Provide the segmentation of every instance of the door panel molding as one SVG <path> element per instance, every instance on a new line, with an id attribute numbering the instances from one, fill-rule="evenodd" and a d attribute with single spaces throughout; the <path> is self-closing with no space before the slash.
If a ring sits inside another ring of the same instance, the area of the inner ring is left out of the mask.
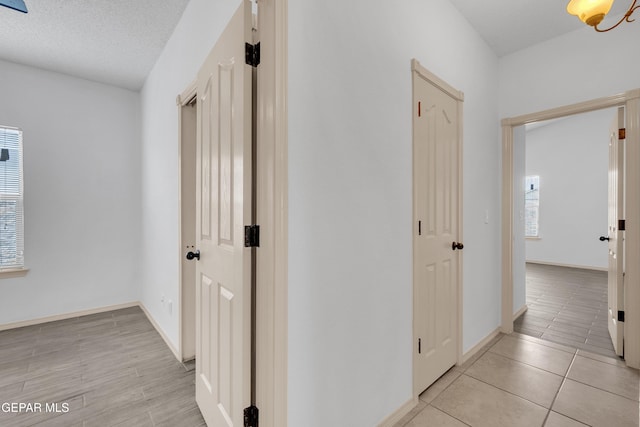
<path id="1" fill-rule="evenodd" d="M 620 106 L 625 106 L 626 138 L 626 161 L 625 176 L 626 218 L 627 222 L 625 248 L 626 265 L 625 278 L 625 360 L 628 366 L 640 369 L 640 287 L 636 285 L 640 282 L 640 217 L 640 89 L 634 89 L 624 93 L 505 119 L 501 120 L 502 128 L 502 288 L 502 317 L 501 331 L 510 334 L 513 330 L 513 278 L 512 274 L 513 250 L 513 145 L 514 141 L 513 136 L 514 128 L 525 124 Z"/>

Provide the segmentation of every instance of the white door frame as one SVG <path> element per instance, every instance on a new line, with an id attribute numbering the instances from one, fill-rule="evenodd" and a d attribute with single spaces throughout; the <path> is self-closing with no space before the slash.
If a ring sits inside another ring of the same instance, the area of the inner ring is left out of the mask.
<path id="1" fill-rule="evenodd" d="M 257 406 L 260 412 L 260 427 L 287 427 L 288 337 L 288 112 L 287 108 L 288 92 L 288 0 L 258 0 L 258 31 L 261 50 L 261 61 L 258 67 L 257 114 L 257 222 L 261 227 L 260 246 L 257 251 Z"/>
<path id="2" fill-rule="evenodd" d="M 288 0 L 258 0 L 259 39 L 261 46 L 261 62 L 258 69 L 257 112 L 258 153 L 257 158 L 257 222 L 261 227 L 260 246 L 257 252 L 257 355 L 256 402 L 260 412 L 260 426 L 265 427 L 284 427 L 288 426 L 287 413 L 288 351 L 288 111 L 287 106 L 288 92 Z M 177 99 L 178 110 L 196 93 L 196 85 L 194 80 Z M 180 279 L 183 250 L 181 243 L 178 251 Z M 177 307 L 182 310 L 182 282 L 179 286 L 180 300 Z M 182 331 L 182 311 L 179 312 L 179 331 Z M 182 335 L 179 339 L 179 354 L 182 355 Z M 179 167 L 178 178 L 182 174 Z"/>
<path id="3" fill-rule="evenodd" d="M 502 126 L 502 314 L 501 330 L 504 334 L 513 332 L 513 228 L 514 221 L 513 212 L 513 160 L 514 128 L 525 124 L 583 113 L 612 107 L 625 106 L 626 148 L 626 164 L 631 166 L 625 168 L 626 221 L 625 256 L 627 260 L 625 275 L 625 326 L 624 330 L 625 348 L 625 360 L 628 366 L 638 369 L 640 365 L 640 285 L 640 203 L 640 89 L 635 89 L 620 94 L 515 117 L 502 119 Z"/>
<path id="4" fill-rule="evenodd" d="M 183 282 L 183 264 L 186 253 L 183 243 L 182 226 L 182 203 L 183 199 L 182 190 L 182 176 L 183 178 L 182 158 L 183 144 L 187 144 L 183 139 L 183 120 L 182 111 L 191 101 L 197 94 L 197 90 L 196 81 L 193 81 L 176 99 L 178 115 L 178 190 L 180 193 L 178 209 L 178 265 L 179 269 L 178 274 L 179 279 L 178 300 L 178 314 L 179 324 L 178 353 L 182 362 L 192 357 L 186 353 L 184 342 L 185 338 L 184 328 L 191 327 L 191 332 L 195 340 L 195 321 L 189 327 L 184 320 L 185 305 L 189 305 L 193 303 L 192 309 L 195 310 L 195 299 L 192 301 L 186 301 L 185 294 L 185 286 L 195 286 L 195 283 L 189 284 Z M 195 158 L 193 167 L 195 171 Z"/>
<path id="5" fill-rule="evenodd" d="M 463 223 L 462 219 L 463 205 L 463 166 L 462 162 L 463 152 L 463 106 L 464 94 L 451 86 L 421 65 L 415 58 L 411 60 L 411 72 L 416 72 L 426 80 L 456 100 L 457 104 L 458 134 L 458 169 L 459 173 L 458 186 L 458 216 L 457 220 L 458 238 L 460 242 L 464 242 L 463 235 Z M 462 303 L 463 263 L 463 253 L 460 251 L 457 272 L 458 281 L 456 290 L 457 320 L 456 336 L 457 358 L 457 365 L 463 364 L 462 343 L 463 308 Z M 412 353 L 413 399 L 413 403 L 417 403 L 421 390 L 418 389 L 416 380 L 417 364 L 417 343 L 415 295 L 417 286 L 414 273 L 413 292 L 413 311 L 412 334 L 414 347 Z M 413 203 L 413 222 L 417 233 L 416 202 L 415 186 L 414 184 Z M 413 264 L 416 265 L 415 252 L 415 238 L 412 238 L 414 255 Z M 413 147 L 412 157 L 415 156 L 415 147 Z M 411 179 L 415 180 L 415 173 Z M 416 143 L 412 139 L 412 145 Z"/>

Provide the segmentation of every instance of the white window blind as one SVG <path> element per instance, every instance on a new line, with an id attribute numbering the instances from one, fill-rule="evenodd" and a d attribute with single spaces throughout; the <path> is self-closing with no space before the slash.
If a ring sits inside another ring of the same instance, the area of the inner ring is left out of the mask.
<path id="1" fill-rule="evenodd" d="M 18 129 L 0 126 L 0 270 L 24 268 L 24 223 L 23 200 L 23 173 L 22 144 L 22 131 Z"/>
<path id="2" fill-rule="evenodd" d="M 525 237 L 539 237 L 539 201 L 540 197 L 539 192 L 539 176 L 527 176 L 525 179 Z"/>

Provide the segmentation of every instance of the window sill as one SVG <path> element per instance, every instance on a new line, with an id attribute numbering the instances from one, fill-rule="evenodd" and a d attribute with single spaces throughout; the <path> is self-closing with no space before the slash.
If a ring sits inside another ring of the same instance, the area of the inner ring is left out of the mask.
<path id="1" fill-rule="evenodd" d="M 528 240 L 540 240 L 543 239 L 539 236 L 526 236 L 525 239 Z"/>
<path id="2" fill-rule="evenodd" d="M 22 277 L 26 276 L 29 270 L 28 268 L 24 268 L 20 269 L 12 269 L 0 270 L 0 279 L 7 278 L 11 278 Z"/>

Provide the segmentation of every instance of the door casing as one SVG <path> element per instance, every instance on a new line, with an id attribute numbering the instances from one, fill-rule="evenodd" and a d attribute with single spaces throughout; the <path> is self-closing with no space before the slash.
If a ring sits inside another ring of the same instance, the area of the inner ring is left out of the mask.
<path id="1" fill-rule="evenodd" d="M 640 283 L 640 245 L 640 89 L 635 89 L 620 94 L 524 115 L 502 119 L 502 276 L 501 333 L 513 333 L 513 226 L 514 222 L 513 209 L 513 158 L 514 128 L 526 124 L 609 108 L 621 106 L 625 106 L 626 140 L 625 197 L 626 207 L 625 256 L 627 260 L 625 275 L 625 326 L 624 330 L 625 348 L 625 362 L 630 367 L 640 369 L 640 287 L 629 285 Z"/>
<path id="2" fill-rule="evenodd" d="M 182 361 L 186 361 L 195 357 L 195 265 L 192 261 L 185 265 L 186 246 L 195 242 L 195 217 L 187 218 L 184 214 L 190 207 L 195 210 L 195 182 L 192 189 L 185 183 L 195 181 L 195 161 L 196 127 L 195 120 L 197 113 L 197 105 L 192 105 L 196 100 L 196 84 L 194 80 L 177 98 L 179 131 L 178 156 L 178 188 L 180 192 L 178 216 L 179 228 L 179 246 L 178 250 L 179 264 L 179 276 L 180 280 L 178 297 L 179 317 L 179 353 Z M 189 277 L 193 277 L 193 282 L 189 283 Z M 187 232 L 187 228 L 192 228 L 191 232 Z"/>

